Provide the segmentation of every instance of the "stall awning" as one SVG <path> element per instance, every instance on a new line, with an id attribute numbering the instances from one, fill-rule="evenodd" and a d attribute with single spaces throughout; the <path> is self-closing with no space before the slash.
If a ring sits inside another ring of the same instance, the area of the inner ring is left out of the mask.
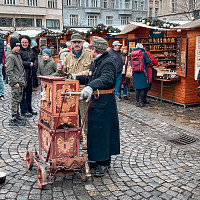
<path id="1" fill-rule="evenodd" d="M 200 19 L 193 21 L 182 25 L 180 26 L 175 27 L 174 29 L 191 29 L 200 27 Z"/>
<path id="2" fill-rule="evenodd" d="M 161 28 L 153 26 L 149 26 L 145 24 L 137 22 L 131 22 L 130 24 L 126 25 L 124 29 L 119 33 L 121 34 L 125 34 L 134 30 L 139 27 L 142 27 L 150 29 L 154 29 L 164 31 L 169 31 L 169 29 Z"/>
<path id="3" fill-rule="evenodd" d="M 10 37 L 19 37 L 21 35 L 26 35 L 32 38 L 36 36 L 37 34 L 41 32 L 42 31 L 31 30 L 28 30 L 24 31 L 16 31 L 10 35 L 12 36 Z"/>

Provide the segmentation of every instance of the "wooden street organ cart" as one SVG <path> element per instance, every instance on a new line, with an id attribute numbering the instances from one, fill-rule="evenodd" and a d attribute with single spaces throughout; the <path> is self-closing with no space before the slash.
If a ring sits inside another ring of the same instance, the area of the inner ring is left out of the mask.
<path id="1" fill-rule="evenodd" d="M 80 138 L 81 128 L 77 127 L 78 113 L 78 106 L 79 100 L 78 96 L 73 94 L 78 94 L 79 88 L 79 82 L 76 80 L 67 79 L 60 77 L 45 76 L 41 78 L 41 90 L 40 113 L 40 118 L 38 124 L 39 152 L 35 151 L 35 158 L 32 151 L 28 150 L 26 154 L 26 164 L 28 169 L 31 169 L 33 166 L 33 160 L 38 167 L 37 172 L 37 182 L 40 189 L 45 185 L 53 182 L 51 179 L 52 176 L 56 177 L 64 175 L 70 175 L 79 172 L 83 181 L 87 180 L 89 175 L 88 171 L 89 169 L 86 160 L 86 156 L 81 156 L 79 151 L 80 147 Z M 46 174 L 45 167 L 40 165 L 37 160 L 39 158 L 43 160 L 49 167 L 48 176 Z M 47 156 L 43 156 L 44 153 Z M 69 95 L 65 95 L 68 93 Z"/>

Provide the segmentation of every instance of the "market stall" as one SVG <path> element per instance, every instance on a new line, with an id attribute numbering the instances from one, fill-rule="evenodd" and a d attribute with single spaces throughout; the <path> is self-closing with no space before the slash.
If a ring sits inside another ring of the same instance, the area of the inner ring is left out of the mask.
<path id="1" fill-rule="evenodd" d="M 124 35 L 124 40 L 126 41 L 130 51 L 135 47 L 136 43 L 141 43 L 145 46 L 148 46 L 150 51 L 158 61 L 159 66 L 157 67 L 158 75 L 157 79 L 153 80 L 152 87 L 148 94 L 153 97 L 159 98 L 164 100 L 176 103 L 184 106 L 185 107 L 189 105 L 194 104 L 200 103 L 200 99 L 197 95 L 197 84 L 195 79 L 195 75 L 200 67 L 200 57 L 196 56 L 196 54 L 200 53 L 200 24 L 200 20 L 197 20 L 173 29 L 172 24 L 166 24 L 165 28 L 161 28 L 150 26 L 150 24 L 134 23 L 130 24 L 120 33 Z M 171 27 L 171 29 L 166 29 Z"/>

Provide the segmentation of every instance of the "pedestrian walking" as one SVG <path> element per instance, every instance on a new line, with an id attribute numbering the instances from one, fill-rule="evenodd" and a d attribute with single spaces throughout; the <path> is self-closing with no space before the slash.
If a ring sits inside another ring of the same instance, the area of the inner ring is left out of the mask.
<path id="1" fill-rule="evenodd" d="M 50 50 L 47 48 L 42 51 L 43 58 L 43 62 L 39 64 L 38 70 L 37 72 L 37 76 L 41 76 L 54 75 L 52 74 L 56 73 L 57 69 L 57 64 L 54 60 L 53 61 L 51 57 Z"/>
<path id="2" fill-rule="evenodd" d="M 147 64 L 151 64 L 151 61 L 144 49 L 142 44 L 141 43 L 137 43 L 136 48 L 135 47 L 131 53 L 132 59 L 132 64 L 134 73 L 133 74 L 133 85 L 136 90 L 136 106 L 139 107 L 139 106 L 144 107 L 145 105 L 145 103 L 146 89 L 149 88 L 149 82 Z M 140 71 L 135 72 L 133 67 L 137 68 L 137 65 L 139 69 L 144 68 Z M 136 52 L 133 51 L 137 51 L 138 52 L 138 56 L 133 56 Z M 142 55 L 142 58 L 139 58 L 139 55 Z M 141 105 L 140 102 L 140 97 L 141 99 Z"/>
<path id="3" fill-rule="evenodd" d="M 68 49 L 66 44 L 64 43 L 60 43 L 59 48 L 60 52 L 59 50 L 59 60 L 63 60 L 64 61 L 65 56 L 71 51 Z"/>
<path id="4" fill-rule="evenodd" d="M 88 75 L 91 62 L 93 61 L 93 58 L 89 49 L 87 49 L 83 48 L 83 44 L 84 40 L 83 40 L 81 35 L 77 33 L 71 36 L 71 43 L 72 49 L 70 53 L 65 57 L 64 62 L 64 66 L 63 70 L 62 68 L 59 64 L 58 67 L 58 74 L 61 76 L 66 76 L 66 73 L 71 74 Z M 84 101 L 79 101 L 79 108 L 80 116 L 79 125 L 80 125 L 84 118 L 86 111 L 88 103 L 87 103 Z M 87 134 L 87 116 L 86 118 L 83 129 L 83 130 L 86 136 Z M 86 145 L 83 147 L 86 148 Z"/>
<path id="5" fill-rule="evenodd" d="M 19 111 L 20 101 L 21 103 L 23 92 L 23 88 L 24 90 L 26 80 L 24 67 L 22 62 L 21 57 L 19 53 L 20 49 L 20 43 L 19 39 L 15 38 L 11 38 L 10 42 L 11 50 L 8 50 L 7 54 L 6 55 L 6 66 L 7 64 L 6 70 L 6 74 L 7 72 L 9 86 L 11 87 L 11 93 L 12 97 L 11 102 L 11 108 L 12 118 L 10 121 L 10 125 L 14 126 L 23 125 L 24 125 L 24 122 L 21 117 Z"/>
<path id="6" fill-rule="evenodd" d="M 0 37 L 0 100 L 3 100 L 4 99 L 5 91 L 4 86 L 3 75 L 2 70 L 3 72 L 3 63 L 4 49 L 4 43 L 2 39 Z"/>
<path id="7" fill-rule="evenodd" d="M 100 37 L 93 36 L 90 46 L 91 46 L 91 53 L 94 59 L 90 67 L 90 71 L 89 76 L 77 76 L 76 79 L 80 81 L 80 84 L 88 85 L 81 91 L 80 99 L 85 99 L 89 101 L 91 97 L 91 101 L 88 112 L 88 135 L 87 139 L 88 145 L 88 155 L 89 165 L 96 168 L 95 171 L 95 176 L 101 177 L 105 174 L 109 167 L 111 163 L 111 156 L 116 155 L 120 153 L 119 125 L 116 102 L 115 99 L 114 90 L 116 82 L 116 67 L 113 61 L 109 55 L 107 51 L 107 41 Z M 91 95 L 97 90 L 98 97 L 93 96 Z"/>
<path id="8" fill-rule="evenodd" d="M 115 64 L 117 75 L 117 79 L 115 89 L 115 95 L 116 101 L 120 101 L 119 96 L 121 92 L 120 91 L 120 87 L 122 76 L 123 62 L 121 55 L 121 53 L 120 49 L 122 45 L 119 41 L 115 41 L 112 43 L 112 47 L 108 52 L 109 54 L 113 60 Z"/>
<path id="9" fill-rule="evenodd" d="M 128 47 L 126 46 L 122 46 L 121 50 L 122 54 L 123 66 L 122 74 L 122 78 L 120 88 L 120 94 L 119 98 L 121 98 L 121 94 L 122 86 L 123 84 L 123 96 L 124 100 L 128 100 L 127 94 L 128 92 L 128 85 L 130 82 L 130 78 L 126 77 L 126 75 L 128 64 L 129 64 L 131 59 L 129 54 L 128 51 Z"/>
<path id="10" fill-rule="evenodd" d="M 21 114 L 26 117 L 32 117 L 33 115 L 37 115 L 37 112 L 34 111 L 32 107 L 32 99 L 33 81 L 33 71 L 36 70 L 37 70 L 38 65 L 38 61 L 37 57 L 31 47 L 30 48 L 31 43 L 31 39 L 30 37 L 26 35 L 22 35 L 19 39 L 21 44 L 20 50 L 20 54 L 22 59 L 23 64 L 26 74 L 26 81 L 27 83 L 25 88 L 24 88 L 22 100 L 20 105 L 21 109 Z"/>

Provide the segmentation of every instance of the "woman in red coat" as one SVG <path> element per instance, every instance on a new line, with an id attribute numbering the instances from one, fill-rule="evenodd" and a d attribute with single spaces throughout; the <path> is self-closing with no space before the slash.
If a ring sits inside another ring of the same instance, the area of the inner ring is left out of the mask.
<path id="1" fill-rule="evenodd" d="M 127 46 L 123 46 L 121 49 L 122 54 L 123 66 L 122 75 L 121 86 L 124 85 L 123 86 L 123 96 L 125 100 L 128 100 L 127 94 L 128 92 L 128 85 L 130 82 L 130 78 L 128 78 L 126 77 L 126 73 L 128 65 L 128 63 L 129 63 L 131 59 L 128 52 L 128 48 Z M 121 87 L 120 88 L 120 95 L 121 93 Z M 121 95 L 119 96 L 121 97 Z"/>
<path id="2" fill-rule="evenodd" d="M 150 103 L 146 101 L 146 99 L 148 91 L 150 91 L 152 84 L 152 74 L 153 76 L 152 72 L 153 74 L 152 66 L 156 66 L 158 65 L 157 61 L 153 55 L 149 52 L 149 48 L 147 45 L 145 48 L 145 51 L 148 55 L 151 60 L 151 63 L 147 65 L 148 70 L 149 82 L 149 86 L 146 90 L 145 104 L 149 104 Z"/>

